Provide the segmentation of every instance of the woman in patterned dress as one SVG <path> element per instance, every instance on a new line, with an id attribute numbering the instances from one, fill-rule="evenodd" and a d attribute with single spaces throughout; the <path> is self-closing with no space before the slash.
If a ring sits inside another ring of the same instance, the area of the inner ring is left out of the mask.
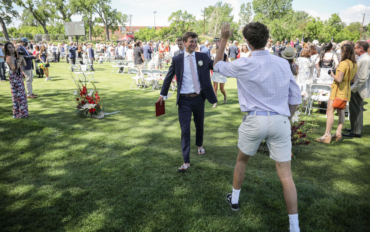
<path id="1" fill-rule="evenodd" d="M 20 67 L 17 61 L 18 57 L 17 53 L 15 52 L 15 48 L 13 44 L 8 41 L 5 45 L 5 53 L 6 61 L 10 69 L 9 72 L 9 80 L 11 87 L 12 98 L 13 106 L 13 118 L 26 118 L 29 116 L 28 111 L 28 107 L 26 94 L 24 85 L 22 77 L 23 77 Z"/>

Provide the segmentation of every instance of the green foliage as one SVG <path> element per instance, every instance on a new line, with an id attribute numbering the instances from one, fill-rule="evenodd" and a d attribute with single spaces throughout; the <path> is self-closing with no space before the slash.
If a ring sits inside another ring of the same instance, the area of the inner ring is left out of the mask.
<path id="1" fill-rule="evenodd" d="M 252 6 L 250 2 L 246 3 L 243 3 L 240 7 L 239 18 L 239 25 L 243 27 L 251 21 L 252 14 L 253 14 L 252 10 Z"/>
<path id="2" fill-rule="evenodd" d="M 140 31 L 135 33 L 135 38 L 142 41 L 146 41 L 153 40 L 155 37 L 156 39 L 156 30 L 153 28 L 142 28 L 139 30 Z M 161 38 L 162 40 L 162 37 Z"/>
<path id="3" fill-rule="evenodd" d="M 265 17 L 271 20 L 283 18 L 288 12 L 292 11 L 292 4 L 293 0 L 273 0 L 275 1 L 267 0 L 253 0 L 252 3 L 255 14 L 262 14 L 264 18 Z"/>
<path id="4" fill-rule="evenodd" d="M 111 2 L 111 0 L 95 0 L 93 5 L 91 6 L 95 12 L 100 16 L 96 18 L 96 22 L 102 23 L 104 25 L 106 32 L 106 37 L 109 41 L 110 40 L 109 33 L 109 29 L 114 30 L 115 27 L 119 25 L 124 26 L 128 19 L 127 15 L 123 14 L 116 9 L 111 9 L 113 8 L 109 5 Z"/>
<path id="5" fill-rule="evenodd" d="M 174 37 L 179 37 L 183 35 L 185 33 L 194 29 L 193 27 L 195 22 L 195 16 L 191 14 L 187 13 L 187 11 L 182 12 L 180 9 L 179 11 L 172 13 L 168 19 L 170 23 L 170 27 L 171 33 Z"/>
<path id="6" fill-rule="evenodd" d="M 10 27 L 9 29 L 8 27 L 8 32 L 10 37 L 17 38 L 19 37 L 19 33 L 20 34 L 18 29 L 14 27 Z"/>

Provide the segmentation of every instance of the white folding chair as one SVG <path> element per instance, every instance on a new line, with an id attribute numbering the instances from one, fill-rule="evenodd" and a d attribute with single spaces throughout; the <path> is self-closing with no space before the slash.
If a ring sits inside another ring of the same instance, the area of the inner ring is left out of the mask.
<path id="1" fill-rule="evenodd" d="M 155 85 L 156 84 L 156 86 L 154 88 L 154 89 L 159 88 L 160 88 L 159 82 L 164 80 L 164 77 L 161 70 L 152 70 L 152 74 L 156 81 Z"/>
<path id="2" fill-rule="evenodd" d="M 113 73 L 117 67 L 117 70 L 119 70 L 119 66 L 117 62 L 115 60 L 114 63 L 112 59 L 111 61 L 112 65 L 112 69 L 111 73 Z"/>
<path id="3" fill-rule="evenodd" d="M 313 102 L 328 102 L 330 96 L 331 90 L 331 86 L 327 85 L 326 85 L 315 84 L 311 85 L 309 102 L 309 111 L 308 115 L 311 115 L 311 109 L 322 109 L 326 110 L 326 108 L 314 107 L 313 106 Z"/>
<path id="4" fill-rule="evenodd" d="M 142 75 L 144 75 L 144 81 L 145 85 L 143 85 L 143 90 L 145 90 L 145 87 L 148 86 L 152 85 L 151 91 L 154 91 L 154 88 L 156 84 L 156 78 L 154 78 L 154 77 L 151 70 L 147 69 L 142 69 L 141 71 Z M 145 76 L 146 74 L 147 76 L 146 78 Z"/>
<path id="5" fill-rule="evenodd" d="M 137 89 L 141 88 L 140 87 L 139 83 L 141 79 L 141 76 L 139 76 L 139 73 L 137 69 L 130 69 L 128 70 L 129 74 L 133 74 L 132 76 L 133 82 L 130 88 L 130 89 L 134 89 L 132 88 L 135 83 L 137 86 L 136 90 Z"/>

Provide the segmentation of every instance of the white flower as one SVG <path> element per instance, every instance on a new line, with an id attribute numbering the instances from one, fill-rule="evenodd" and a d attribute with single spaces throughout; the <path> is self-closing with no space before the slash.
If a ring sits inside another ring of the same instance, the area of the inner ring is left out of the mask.
<path id="1" fill-rule="evenodd" d="M 75 90 L 74 93 L 74 95 L 77 95 L 77 90 Z"/>
<path id="2" fill-rule="evenodd" d="M 201 66 L 203 65 L 203 61 L 201 59 L 199 62 L 198 60 L 198 65 Z"/>
<path id="3" fill-rule="evenodd" d="M 92 95 L 94 90 L 90 90 L 88 96 L 92 97 L 90 96 Z"/>
<path id="4" fill-rule="evenodd" d="M 81 108 L 84 109 L 91 109 L 95 107 L 97 105 L 95 104 L 86 104 Z"/>
<path id="5" fill-rule="evenodd" d="M 300 111 L 296 111 L 292 118 L 292 122 L 295 123 L 293 122 L 298 122 L 298 121 L 300 117 L 298 116 L 302 113 Z"/>

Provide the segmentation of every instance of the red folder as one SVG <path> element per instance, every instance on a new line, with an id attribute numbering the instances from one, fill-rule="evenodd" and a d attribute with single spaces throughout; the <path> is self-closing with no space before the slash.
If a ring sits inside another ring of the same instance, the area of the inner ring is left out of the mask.
<path id="1" fill-rule="evenodd" d="M 165 101 L 162 101 L 162 105 L 160 105 L 160 102 L 155 103 L 156 113 L 156 117 L 160 116 L 165 114 Z"/>

